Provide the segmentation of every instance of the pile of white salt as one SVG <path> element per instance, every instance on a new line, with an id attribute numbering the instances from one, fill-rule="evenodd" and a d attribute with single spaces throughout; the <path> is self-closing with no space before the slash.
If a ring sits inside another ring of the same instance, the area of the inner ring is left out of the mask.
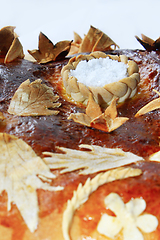
<path id="1" fill-rule="evenodd" d="M 84 60 L 79 62 L 75 70 L 70 70 L 70 76 L 74 76 L 77 80 L 77 81 L 82 83 L 86 85 L 87 86 L 102 87 L 107 84 L 115 82 L 119 80 L 128 76 L 127 68 L 128 68 L 127 64 L 126 64 L 122 62 L 118 62 L 117 60 L 113 60 L 108 57 L 106 58 L 92 59 L 88 61 Z"/>

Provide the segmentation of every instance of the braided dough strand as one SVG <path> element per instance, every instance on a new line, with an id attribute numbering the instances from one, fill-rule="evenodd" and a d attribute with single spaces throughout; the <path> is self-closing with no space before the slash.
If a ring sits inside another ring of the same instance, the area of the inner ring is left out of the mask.
<path id="1" fill-rule="evenodd" d="M 64 66 L 61 72 L 62 77 L 64 86 L 66 90 L 66 92 L 74 101 L 84 103 L 82 104 L 87 105 L 89 94 L 92 93 L 94 99 L 100 106 L 105 104 L 110 105 L 110 104 L 113 99 L 114 98 L 118 98 L 118 102 L 124 102 L 126 99 L 131 98 L 136 94 L 137 90 L 137 86 L 140 80 L 140 77 L 138 65 L 133 61 L 132 60 L 128 60 L 127 56 L 123 55 L 117 56 L 119 55 L 108 55 L 103 52 L 98 51 L 96 52 L 92 52 L 91 54 L 87 55 L 82 55 L 82 54 L 76 57 L 71 58 L 66 66 Z M 73 76 L 70 76 L 70 70 L 75 70 L 80 61 L 84 61 L 84 60 L 88 61 L 92 59 L 98 58 L 104 58 L 108 57 L 111 59 L 120 62 L 122 62 L 128 65 L 127 72 L 128 70 L 128 77 L 119 80 L 119 81 L 112 83 L 106 84 L 105 86 L 101 87 L 95 87 L 87 86 L 79 82 L 77 78 Z"/>

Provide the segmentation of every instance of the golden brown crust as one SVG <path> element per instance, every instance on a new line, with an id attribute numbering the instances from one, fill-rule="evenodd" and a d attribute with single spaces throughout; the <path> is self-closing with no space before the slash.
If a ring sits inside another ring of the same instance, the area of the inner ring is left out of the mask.
<path id="1" fill-rule="evenodd" d="M 148 189 L 152 186 L 152 190 L 150 191 L 156 190 L 158 186 L 154 185 L 153 175 L 148 176 L 148 181 L 150 186 L 145 190 L 144 188 L 146 180 L 145 174 L 142 174 L 142 176 L 125 179 L 118 181 L 114 181 L 108 184 L 104 184 L 91 194 L 86 202 L 82 204 L 79 208 L 75 210 L 71 223 L 69 233 L 69 239 L 76 239 L 80 236 L 83 236 L 84 239 L 90 238 L 103 239 L 107 239 L 111 240 L 114 238 L 107 238 L 98 232 L 97 227 L 99 223 L 102 215 L 107 213 L 109 216 L 113 216 L 113 213 L 108 209 L 107 211 L 104 201 L 107 196 L 112 193 L 115 193 L 121 196 L 122 200 L 125 204 L 131 200 L 129 199 L 141 199 L 142 193 L 143 191 L 143 198 L 146 203 L 146 207 L 142 213 L 142 215 L 149 214 L 156 217 L 159 222 L 159 217 L 156 212 L 159 204 L 158 197 L 158 192 L 154 191 L 154 195 L 152 192 L 152 197 L 148 193 Z M 66 187 L 64 191 L 60 193 L 47 193 L 41 191 L 43 190 L 38 190 L 38 193 L 40 205 L 40 215 L 38 228 L 35 232 L 31 233 L 28 228 L 24 224 L 21 218 L 18 223 L 16 219 L 14 224 L 9 218 L 9 216 L 5 216 L 6 220 L 2 222 L 1 230 L 5 233 L 6 227 L 7 222 L 8 226 L 7 240 L 10 240 L 15 235 L 17 240 L 22 240 L 42 239 L 47 238 L 51 239 L 53 238 L 61 240 L 68 239 L 64 238 L 62 230 L 62 224 L 63 214 L 67 207 L 66 203 L 66 199 L 72 199 L 73 190 L 77 190 L 77 182 L 83 181 L 83 187 L 86 181 L 81 176 L 78 180 L 75 174 L 71 174 L 72 178 L 72 182 L 70 182 L 70 186 Z M 144 239 L 154 239 L 158 240 L 159 232 L 159 228 L 155 228 L 157 229 L 149 233 L 141 231 L 143 235 Z M 148 171 L 150 165 L 143 163 L 138 166 L 144 171 Z M 158 165 L 154 164 L 154 178 L 158 180 L 158 172 L 156 169 Z M 123 239 L 123 230 L 116 237 L 116 239 Z M 14 214 L 14 218 L 18 219 L 20 216 L 17 210 Z M 6 214 L 4 210 L 1 209 L 0 219 L 3 219 L 2 213 Z M 70 175 L 62 176 L 63 182 Z M 53 209 L 48 211 L 47 212 L 47 208 Z M 123 197 L 120 195 L 123 191 Z M 46 207 L 46 212 L 43 213 Z M 139 188 L 136 187 L 138 183 Z M 154 206 L 152 205 L 154 200 Z M 11 212 L 13 214 L 13 208 Z"/>
<path id="2" fill-rule="evenodd" d="M 113 148 L 116 146 L 138 153 L 139 156 L 143 156 L 144 160 L 128 166 L 136 170 L 140 169 L 141 175 L 106 183 L 101 186 L 96 190 L 92 192 L 83 204 L 75 210 L 70 227 L 69 236 L 71 240 L 84 239 L 113 240 L 113 236 L 107 237 L 101 233 L 98 227 L 102 216 L 106 214 L 109 216 L 114 217 L 116 213 L 110 209 L 105 200 L 107 196 L 114 196 L 126 206 L 127 203 L 131 204 L 130 200 L 134 200 L 142 205 L 144 209 L 140 211 L 142 216 L 146 215 L 153 216 L 154 224 L 154 228 L 151 228 L 151 232 L 147 232 L 145 228 L 138 230 L 143 236 L 143 240 L 159 240 L 160 232 L 160 228 L 156 226 L 157 219 L 160 223 L 159 210 L 159 206 L 160 182 L 159 177 L 160 173 L 157 158 L 159 159 L 159 153 L 152 157 L 152 162 L 148 161 L 148 157 L 160 149 L 158 140 L 159 118 L 159 109 L 155 109 L 152 113 L 136 118 L 134 117 L 136 113 L 145 103 L 154 99 L 155 95 L 152 91 L 153 87 L 159 90 L 159 86 L 155 76 L 157 71 L 158 76 L 157 64 L 152 65 L 153 70 L 145 73 L 146 69 L 145 60 L 141 61 L 142 55 L 137 54 L 135 59 L 139 59 L 140 72 L 143 78 L 140 84 L 138 92 L 134 99 L 128 99 L 125 103 L 118 105 L 118 111 L 121 116 L 127 116 L 129 121 L 111 134 L 83 126 L 73 123 L 67 119 L 70 113 L 85 111 L 84 107 L 76 106 L 65 99 L 63 93 L 62 80 L 60 76 L 60 66 L 64 66 L 67 62 L 59 62 L 52 65 L 40 66 L 35 64 L 27 65 L 26 69 L 33 69 L 32 76 L 44 76 L 48 80 L 47 85 L 52 84 L 54 91 L 60 96 L 59 101 L 62 103 L 59 109 L 60 113 L 56 116 L 23 117 L 13 116 L 8 113 L 7 110 L 12 96 L 20 84 L 18 78 L 14 83 L 9 77 L 7 80 L 8 85 L 3 90 L 3 95 L 4 99 L 1 103 L 1 109 L 5 118 L 6 126 L 0 126 L 2 132 L 6 132 L 18 136 L 26 141 L 42 158 L 42 152 L 52 152 L 54 159 L 54 152 L 58 155 L 63 151 L 66 162 L 65 148 L 55 148 L 58 146 L 77 149 L 78 143 L 85 143 L 96 145 L 103 147 L 111 146 Z M 56 192 L 51 190 L 37 189 L 38 203 L 39 210 L 38 215 L 38 228 L 33 232 L 30 231 L 23 219 L 14 202 L 11 206 L 11 210 L 7 212 L 7 206 L 8 196 L 6 192 L 2 192 L 0 198 L 0 231 L 3 240 L 38 240 L 47 239 L 64 240 L 62 229 L 62 224 L 63 214 L 67 206 L 67 201 L 72 199 L 74 191 L 77 191 L 78 186 L 81 182 L 83 188 L 87 180 L 89 182 L 99 174 L 95 173 L 84 175 L 78 174 L 87 169 L 87 165 L 80 171 L 74 168 L 74 171 L 62 173 L 63 169 L 55 170 L 50 166 L 50 172 L 56 176 L 55 180 L 45 182 L 45 186 L 51 187 L 56 186 L 63 186 L 65 190 Z M 124 240 L 124 225 L 114 238 L 120 240 Z M 135 81 L 130 82 L 130 88 L 135 89 Z M 72 78 L 72 84 L 74 84 L 74 94 L 77 90 L 77 86 Z M 17 65 L 12 65 L 12 75 L 13 69 L 17 69 Z M 91 154 L 93 149 L 85 149 Z M 85 89 L 87 96 L 87 89 L 82 85 L 80 87 Z M 73 152 L 73 158 L 76 159 L 76 154 Z M 121 57 L 125 63 L 126 57 Z M 63 158 L 58 160 L 63 164 Z M 115 112 L 110 116 L 115 117 Z M 124 156 L 119 151 L 119 156 Z M 107 170 L 101 171 L 102 175 Z M 45 179 L 41 176 L 42 183 Z M 18 70 L 22 66 L 18 65 Z M 81 156 L 84 149 L 82 147 Z M 97 162 L 99 156 L 97 152 Z M 109 180 L 113 180 L 112 175 Z M 70 64 L 73 64 L 71 59 Z M 2 76 L 2 79 L 7 76 Z M 5 106 L 2 102 L 5 101 Z M 24 60 L 23 64 L 26 64 Z"/>

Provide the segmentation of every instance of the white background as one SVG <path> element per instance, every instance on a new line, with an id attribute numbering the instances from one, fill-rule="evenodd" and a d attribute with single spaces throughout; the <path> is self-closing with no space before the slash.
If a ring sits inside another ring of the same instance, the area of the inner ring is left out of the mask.
<path id="1" fill-rule="evenodd" d="M 19 38 L 23 46 L 25 53 L 27 53 L 27 49 L 38 49 L 38 37 L 41 30 L 46 35 L 47 35 L 54 44 L 59 41 L 64 40 L 73 40 L 73 31 L 77 32 L 82 38 L 88 31 L 91 25 L 103 31 L 119 45 L 121 49 L 126 48 L 132 49 L 139 48 L 143 48 L 135 38 L 135 34 L 141 37 L 141 33 L 146 35 L 155 40 L 160 36 L 160 0 L 102 0 L 22 0 L 0 0 L 1 4 L 0 9 L 0 28 L 9 25 L 16 26 L 15 32 L 19 35 Z"/>

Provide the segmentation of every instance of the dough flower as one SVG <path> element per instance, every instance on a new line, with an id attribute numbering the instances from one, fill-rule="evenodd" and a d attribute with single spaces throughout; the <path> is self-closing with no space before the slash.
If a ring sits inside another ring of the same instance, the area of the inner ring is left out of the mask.
<path id="1" fill-rule="evenodd" d="M 114 193 L 110 193 L 105 199 L 105 203 L 106 207 L 110 209 L 111 211 L 115 213 L 116 216 L 111 216 L 107 214 L 103 214 L 98 225 L 97 229 L 99 233 L 111 238 L 114 239 L 118 233 L 122 232 L 124 240 L 142 240 L 144 239 L 142 234 L 140 230 L 141 230 L 146 233 L 149 233 L 155 231 L 158 225 L 158 221 L 156 217 L 150 214 L 142 214 L 146 207 L 146 203 L 145 200 L 138 198 L 132 199 L 128 202 L 125 205 L 124 203 L 118 194 Z"/>

